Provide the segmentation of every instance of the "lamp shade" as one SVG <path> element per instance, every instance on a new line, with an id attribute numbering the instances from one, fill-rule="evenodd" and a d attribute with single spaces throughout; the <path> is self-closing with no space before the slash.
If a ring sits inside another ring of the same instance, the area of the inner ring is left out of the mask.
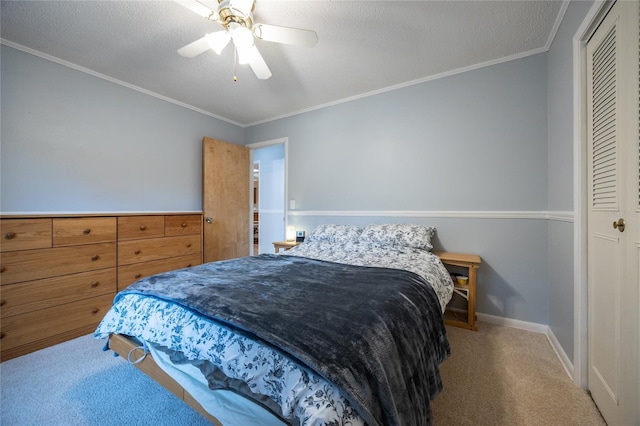
<path id="1" fill-rule="evenodd" d="M 295 227 L 293 226 L 287 226 L 286 229 L 286 240 L 289 241 L 294 241 L 296 240 L 296 236 Z"/>

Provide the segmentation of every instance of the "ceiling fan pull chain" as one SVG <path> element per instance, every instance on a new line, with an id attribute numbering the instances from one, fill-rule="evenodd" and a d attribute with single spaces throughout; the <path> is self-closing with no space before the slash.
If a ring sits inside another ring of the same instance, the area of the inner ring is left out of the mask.
<path id="1" fill-rule="evenodd" d="M 237 49 L 234 44 L 234 72 L 233 81 L 236 82 L 237 82 Z"/>

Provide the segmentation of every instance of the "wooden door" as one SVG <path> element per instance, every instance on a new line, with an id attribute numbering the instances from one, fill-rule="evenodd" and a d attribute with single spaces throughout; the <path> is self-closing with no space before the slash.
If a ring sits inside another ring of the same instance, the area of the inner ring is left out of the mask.
<path id="1" fill-rule="evenodd" d="M 588 257 L 588 384 L 593 398 L 608 424 L 638 424 L 638 341 L 638 310 L 639 292 L 638 287 L 639 219 L 638 168 L 639 164 L 638 103 L 640 99 L 638 88 L 638 2 L 617 1 L 587 44 L 587 122 L 589 154 Z"/>
<path id="2" fill-rule="evenodd" d="M 251 224 L 250 219 L 250 187 L 251 181 L 250 150 L 243 146 L 205 137 L 203 141 L 203 209 L 205 219 L 203 237 L 203 256 L 204 262 L 222 260 L 250 255 Z"/>

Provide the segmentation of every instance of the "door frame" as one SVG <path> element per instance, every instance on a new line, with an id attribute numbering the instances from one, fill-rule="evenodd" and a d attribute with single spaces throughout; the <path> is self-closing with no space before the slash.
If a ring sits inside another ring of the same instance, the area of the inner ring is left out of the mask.
<path id="1" fill-rule="evenodd" d="M 595 1 L 573 37 L 573 161 L 574 171 L 573 186 L 574 224 L 573 228 L 574 238 L 574 339 L 573 374 L 574 384 L 588 390 L 588 290 L 587 269 L 588 265 L 587 250 L 588 232 L 587 214 L 588 210 L 587 177 L 588 168 L 587 149 L 587 63 L 586 44 L 615 2 L 615 0 Z"/>
<path id="2" fill-rule="evenodd" d="M 275 145 L 284 144 L 284 180 L 285 184 L 284 193 L 284 217 L 285 221 L 284 225 L 285 229 L 287 228 L 289 215 L 288 208 L 288 202 L 289 198 L 288 193 L 288 177 L 289 173 L 288 158 L 288 137 L 279 138 L 245 145 L 246 147 L 250 149 L 250 163 L 253 167 L 253 150 Z M 252 180 L 248 183 L 252 186 L 253 184 Z"/>

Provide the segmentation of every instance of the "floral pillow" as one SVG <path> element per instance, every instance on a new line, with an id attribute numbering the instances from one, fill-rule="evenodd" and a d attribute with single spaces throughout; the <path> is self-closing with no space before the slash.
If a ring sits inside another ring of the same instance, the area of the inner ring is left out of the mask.
<path id="1" fill-rule="evenodd" d="M 380 245 L 401 246 L 430 250 L 434 249 L 430 238 L 435 234 L 436 228 L 418 224 L 373 224 L 365 227 L 359 238 L 359 242 L 368 242 Z"/>
<path id="2" fill-rule="evenodd" d="M 325 242 L 336 243 L 355 242 L 363 231 L 362 227 L 351 225 L 342 225 L 329 224 L 325 225 L 319 225 L 311 232 L 306 241 Z"/>

